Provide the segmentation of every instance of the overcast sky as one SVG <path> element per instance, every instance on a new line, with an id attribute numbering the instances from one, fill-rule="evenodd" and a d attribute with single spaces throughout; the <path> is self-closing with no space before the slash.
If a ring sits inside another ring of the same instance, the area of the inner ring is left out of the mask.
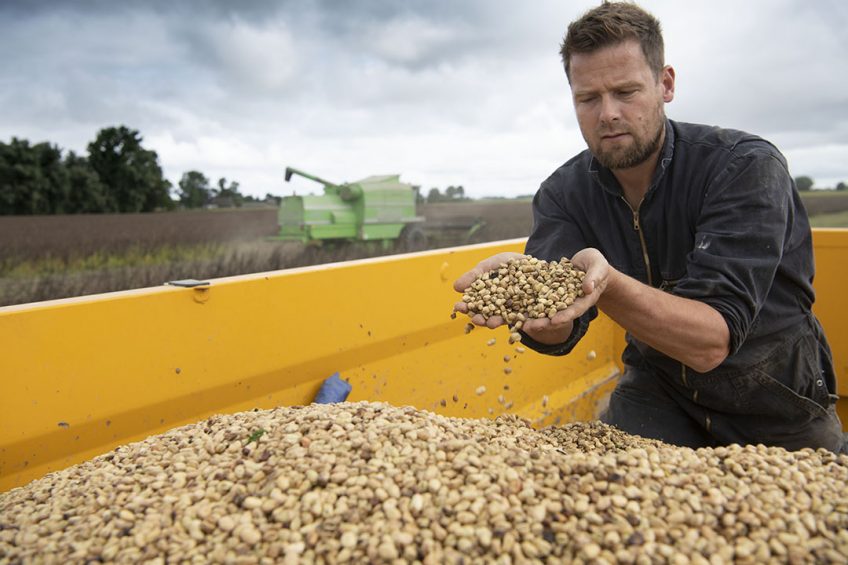
<path id="1" fill-rule="evenodd" d="M 141 132 L 145 147 L 156 151 L 166 176 L 176 185 L 183 172 L 197 169 L 214 180 L 222 176 L 239 182 L 243 193 L 283 195 L 318 188 L 306 181 L 284 184 L 283 171 L 288 164 L 339 182 L 376 174 L 400 173 L 402 180 L 428 188 L 462 184 L 471 196 L 532 194 L 551 171 L 586 146 L 578 130 L 558 51 L 567 24 L 597 2 L 556 0 L 312 1 L 115 1 L 63 2 L 1 0 L 0 15 L 0 141 L 22 138 L 35 142 L 48 141 L 83 154 L 99 129 L 122 124 Z M 748 130 L 774 141 L 787 157 L 792 174 L 813 176 L 818 188 L 848 180 L 848 3 L 843 0 L 646 0 L 640 4 L 662 20 L 667 62 L 676 68 L 676 99 L 665 108 L 670 118 Z"/>

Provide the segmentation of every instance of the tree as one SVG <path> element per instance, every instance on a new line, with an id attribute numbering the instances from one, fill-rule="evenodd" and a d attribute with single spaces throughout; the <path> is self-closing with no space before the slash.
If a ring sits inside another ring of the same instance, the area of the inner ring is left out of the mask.
<path id="1" fill-rule="evenodd" d="M 97 174 L 91 167 L 86 158 L 78 156 L 73 152 L 69 152 L 64 161 L 64 165 L 68 175 L 69 185 L 65 212 L 70 213 L 101 213 L 107 211 L 106 196 L 106 191 Z"/>
<path id="2" fill-rule="evenodd" d="M 799 176 L 794 179 L 796 186 L 799 191 L 808 191 L 812 189 L 814 183 L 813 179 L 807 176 Z"/>
<path id="3" fill-rule="evenodd" d="M 180 203 L 187 208 L 198 208 L 203 207 L 210 203 L 212 196 L 212 191 L 209 185 L 209 179 L 199 172 L 193 170 L 188 172 L 184 173 L 179 183 L 179 190 L 178 195 Z"/>
<path id="4" fill-rule="evenodd" d="M 848 184 L 847 186 L 845 182 L 839 182 L 838 184 L 837 182 L 836 189 L 838 191 L 843 191 L 848 190 Z"/>
<path id="5" fill-rule="evenodd" d="M 428 193 L 427 200 L 428 203 L 440 202 L 443 198 L 438 188 L 433 187 Z"/>
<path id="6" fill-rule="evenodd" d="M 169 208 L 174 205 L 169 196 L 170 184 L 163 176 L 155 151 L 144 149 L 141 144 L 143 139 L 138 131 L 122 126 L 103 129 L 99 131 L 95 140 L 88 145 L 89 163 L 106 189 L 106 207 L 109 211 L 126 212 L 149 212 L 161 208 Z"/>
<path id="7" fill-rule="evenodd" d="M 28 141 L 13 138 L 10 144 L 0 143 L 0 214 L 45 214 L 64 213 L 69 185 L 67 172 L 62 162 L 61 151 L 58 146 L 42 143 L 30 145 Z"/>
<path id="8" fill-rule="evenodd" d="M 461 185 L 459 186 L 448 186 L 445 192 L 445 194 L 448 200 L 464 200 L 464 189 Z"/>
<path id="9" fill-rule="evenodd" d="M 234 181 L 227 184 L 226 178 L 222 177 L 218 181 L 218 188 L 213 190 L 213 198 L 216 204 L 220 207 L 241 207 L 245 197 L 238 191 L 239 183 Z"/>

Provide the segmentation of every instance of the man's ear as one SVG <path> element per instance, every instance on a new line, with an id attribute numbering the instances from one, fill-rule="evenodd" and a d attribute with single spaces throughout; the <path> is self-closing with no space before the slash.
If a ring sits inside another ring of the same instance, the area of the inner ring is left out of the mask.
<path id="1" fill-rule="evenodd" d="M 674 99 L 675 72 L 672 66 L 666 66 L 662 69 L 662 73 L 660 79 L 661 85 L 663 89 L 663 99 L 665 103 L 669 103 Z"/>

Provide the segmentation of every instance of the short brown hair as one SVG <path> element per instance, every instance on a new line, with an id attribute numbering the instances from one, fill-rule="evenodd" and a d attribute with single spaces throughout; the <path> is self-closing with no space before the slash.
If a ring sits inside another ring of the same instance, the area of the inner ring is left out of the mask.
<path id="1" fill-rule="evenodd" d="M 664 45 L 660 23 L 655 17 L 635 4 L 623 2 L 612 2 L 604 1 L 601 5 L 588 11 L 581 17 L 570 24 L 560 50 L 567 77 L 570 83 L 570 60 L 573 53 L 590 53 L 599 49 L 633 39 L 639 42 L 644 56 L 657 81 L 664 66 Z"/>

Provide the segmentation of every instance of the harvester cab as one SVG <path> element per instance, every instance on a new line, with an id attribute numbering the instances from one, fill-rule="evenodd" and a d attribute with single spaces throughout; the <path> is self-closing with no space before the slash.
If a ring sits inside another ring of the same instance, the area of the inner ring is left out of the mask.
<path id="1" fill-rule="evenodd" d="M 381 241 L 384 246 L 389 247 L 399 240 L 404 243 L 423 241 L 425 236 L 416 226 L 425 220 L 416 214 L 416 192 L 413 186 L 400 181 L 399 175 L 370 176 L 354 182 L 337 184 L 288 166 L 285 172 L 285 179 L 288 183 L 294 174 L 323 184 L 323 195 L 294 195 L 283 197 L 280 204 L 278 218 L 280 231 L 277 239 L 307 243 L 327 241 Z"/>

